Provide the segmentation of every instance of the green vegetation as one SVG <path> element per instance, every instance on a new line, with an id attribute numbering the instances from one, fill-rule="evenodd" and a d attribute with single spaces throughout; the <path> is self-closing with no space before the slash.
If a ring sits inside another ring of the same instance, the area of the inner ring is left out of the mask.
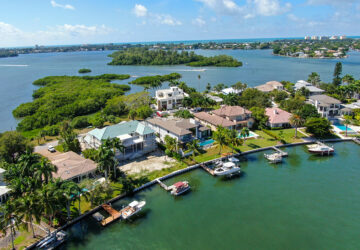
<path id="1" fill-rule="evenodd" d="M 84 73 L 88 73 L 92 72 L 91 69 L 83 68 L 81 69 L 79 69 L 78 73 L 83 74 Z"/>
<path id="2" fill-rule="evenodd" d="M 109 79 L 115 77 L 111 75 L 105 75 L 103 80 L 99 75 L 90 80 L 83 77 L 69 76 L 61 76 L 45 77 L 34 82 L 34 84 L 44 86 L 44 87 L 34 91 L 32 102 L 22 104 L 13 111 L 13 115 L 18 118 L 23 118 L 16 128 L 20 131 L 27 131 L 48 126 L 55 125 L 62 121 L 72 119 L 78 116 L 88 115 L 99 111 L 105 107 L 107 100 L 113 97 L 122 95 L 131 88 L 127 85 L 121 85 L 110 83 Z"/>
<path id="3" fill-rule="evenodd" d="M 159 49 L 151 50 L 147 48 L 130 48 L 115 52 L 108 56 L 113 58 L 112 62 L 109 63 L 109 65 L 172 65 L 185 64 L 189 66 L 199 67 L 200 66 L 207 66 L 230 67 L 238 67 L 243 64 L 230 56 L 225 55 L 221 55 L 212 57 L 206 57 L 195 54 L 192 50 L 190 53 L 187 51 L 178 52 L 177 50 L 165 50 Z"/>
<path id="4" fill-rule="evenodd" d="M 14 52 L 1 49 L 0 50 L 0 58 L 10 57 L 14 57 L 18 56 L 18 53 Z"/>
<path id="5" fill-rule="evenodd" d="M 181 75 L 178 73 L 170 73 L 172 74 L 164 75 L 148 76 L 140 77 L 128 83 L 131 84 L 146 86 L 148 88 L 156 88 L 161 87 L 163 82 L 171 81 L 176 80 L 181 78 Z"/>
<path id="6" fill-rule="evenodd" d="M 174 116 L 181 118 L 187 119 L 192 118 L 194 117 L 193 113 L 192 115 L 189 110 L 177 110 L 179 111 L 175 112 Z"/>
<path id="7" fill-rule="evenodd" d="M 310 118 L 305 122 L 306 132 L 313 134 L 316 137 L 324 138 L 330 134 L 331 124 L 326 118 Z"/>

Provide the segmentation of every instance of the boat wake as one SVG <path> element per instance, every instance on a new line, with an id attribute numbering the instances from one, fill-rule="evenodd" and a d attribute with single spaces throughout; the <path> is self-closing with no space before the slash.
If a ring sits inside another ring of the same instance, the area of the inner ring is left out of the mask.
<path id="1" fill-rule="evenodd" d="M 30 65 L 16 65 L 4 64 L 0 64 L 0 67 L 26 67 Z"/>
<path id="2" fill-rule="evenodd" d="M 194 72 L 204 72 L 208 69 L 185 69 L 181 70 L 182 69 L 178 70 L 176 71 Z"/>

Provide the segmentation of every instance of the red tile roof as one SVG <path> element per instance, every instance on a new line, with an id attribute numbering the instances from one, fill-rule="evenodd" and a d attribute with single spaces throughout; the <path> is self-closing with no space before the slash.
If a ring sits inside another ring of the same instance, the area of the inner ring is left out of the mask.
<path id="1" fill-rule="evenodd" d="M 216 110 L 212 111 L 213 114 L 220 116 L 228 116 L 226 117 L 233 116 L 237 116 L 247 114 L 251 114 L 252 112 L 242 107 L 238 106 L 222 106 L 221 108 Z"/>
<path id="2" fill-rule="evenodd" d="M 292 116 L 291 113 L 288 112 L 278 108 L 266 108 L 265 114 L 269 117 L 269 123 L 274 124 L 278 124 L 289 123 L 290 117 Z"/>

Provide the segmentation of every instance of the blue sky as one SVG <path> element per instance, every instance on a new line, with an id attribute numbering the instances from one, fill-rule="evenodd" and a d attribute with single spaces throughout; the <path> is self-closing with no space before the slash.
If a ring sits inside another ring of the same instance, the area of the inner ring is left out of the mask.
<path id="1" fill-rule="evenodd" d="M 8 1 L 2 0 L 0 15 L 0 47 L 19 46 L 70 44 L 120 42 L 216 39 L 290 37 L 300 37 L 306 35 L 360 35 L 358 25 L 360 18 L 360 0 L 354 0 L 100 0 L 14 0 Z"/>

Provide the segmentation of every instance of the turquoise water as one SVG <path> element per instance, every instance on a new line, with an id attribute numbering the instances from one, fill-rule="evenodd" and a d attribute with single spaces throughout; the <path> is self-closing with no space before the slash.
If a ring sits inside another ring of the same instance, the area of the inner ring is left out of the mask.
<path id="1" fill-rule="evenodd" d="M 246 137 L 240 136 L 240 135 L 239 133 L 239 138 L 249 138 L 258 136 L 251 131 L 249 131 L 249 136 L 244 136 Z"/>
<path id="2" fill-rule="evenodd" d="M 215 141 L 216 140 L 210 139 L 203 141 L 198 144 L 201 146 L 201 147 L 213 144 Z"/>
<path id="3" fill-rule="evenodd" d="M 360 146 L 348 142 L 334 144 L 336 152 L 333 157 L 321 157 L 309 154 L 304 146 L 293 147 L 284 149 L 290 154 L 283 163 L 275 166 L 267 162 L 263 155 L 264 152 L 250 155 L 242 159 L 240 164 L 244 174 L 240 177 L 226 181 L 212 176 L 200 169 L 188 173 L 166 181 L 167 186 L 183 179 L 188 180 L 193 189 L 184 196 L 174 198 L 158 186 L 147 189 L 130 198 L 112 204 L 117 209 L 135 199 L 147 201 L 146 207 L 137 218 L 129 222 L 116 222 L 103 229 L 93 218 L 88 218 L 69 229 L 69 240 L 62 249 L 195 249 L 265 249 L 269 250 L 308 249 L 360 249 L 359 233 L 360 229 L 360 168 L 359 164 Z"/>
<path id="4" fill-rule="evenodd" d="M 206 55 L 228 54 L 242 61 L 245 66 L 237 68 L 213 68 L 209 67 L 193 68 L 182 65 L 176 66 L 110 66 L 106 64 L 111 60 L 107 55 L 112 51 L 57 53 L 35 54 L 22 55 L 12 58 L 0 58 L 0 132 L 11 129 L 15 129 L 17 123 L 12 114 L 12 110 L 22 103 L 32 101 L 32 91 L 37 88 L 31 84 L 35 79 L 51 75 L 80 75 L 76 72 L 81 68 L 88 68 L 92 69 L 91 75 L 107 73 L 129 74 L 134 76 L 128 80 L 118 82 L 126 83 L 138 76 L 165 74 L 177 72 L 183 75 L 183 80 L 191 86 L 204 90 L 208 82 L 214 85 L 221 83 L 231 85 L 238 81 L 244 82 L 251 86 L 259 85 L 271 80 L 283 80 L 296 81 L 300 79 L 306 79 L 309 74 L 314 71 L 319 73 L 323 81 L 330 81 L 336 61 L 342 61 L 344 74 L 352 74 L 356 79 L 360 79 L 360 52 L 350 52 L 347 59 L 309 59 L 287 58 L 272 55 L 270 50 L 241 50 L 207 51 L 199 50 L 195 53 Z M 132 86 L 132 93 L 143 89 L 138 86 Z M 200 81 L 198 75 L 202 76 Z"/>
<path id="5" fill-rule="evenodd" d="M 346 126 L 344 125 L 333 125 L 343 131 L 346 131 Z M 347 127 L 347 131 L 349 132 L 353 131 L 351 128 Z"/>

